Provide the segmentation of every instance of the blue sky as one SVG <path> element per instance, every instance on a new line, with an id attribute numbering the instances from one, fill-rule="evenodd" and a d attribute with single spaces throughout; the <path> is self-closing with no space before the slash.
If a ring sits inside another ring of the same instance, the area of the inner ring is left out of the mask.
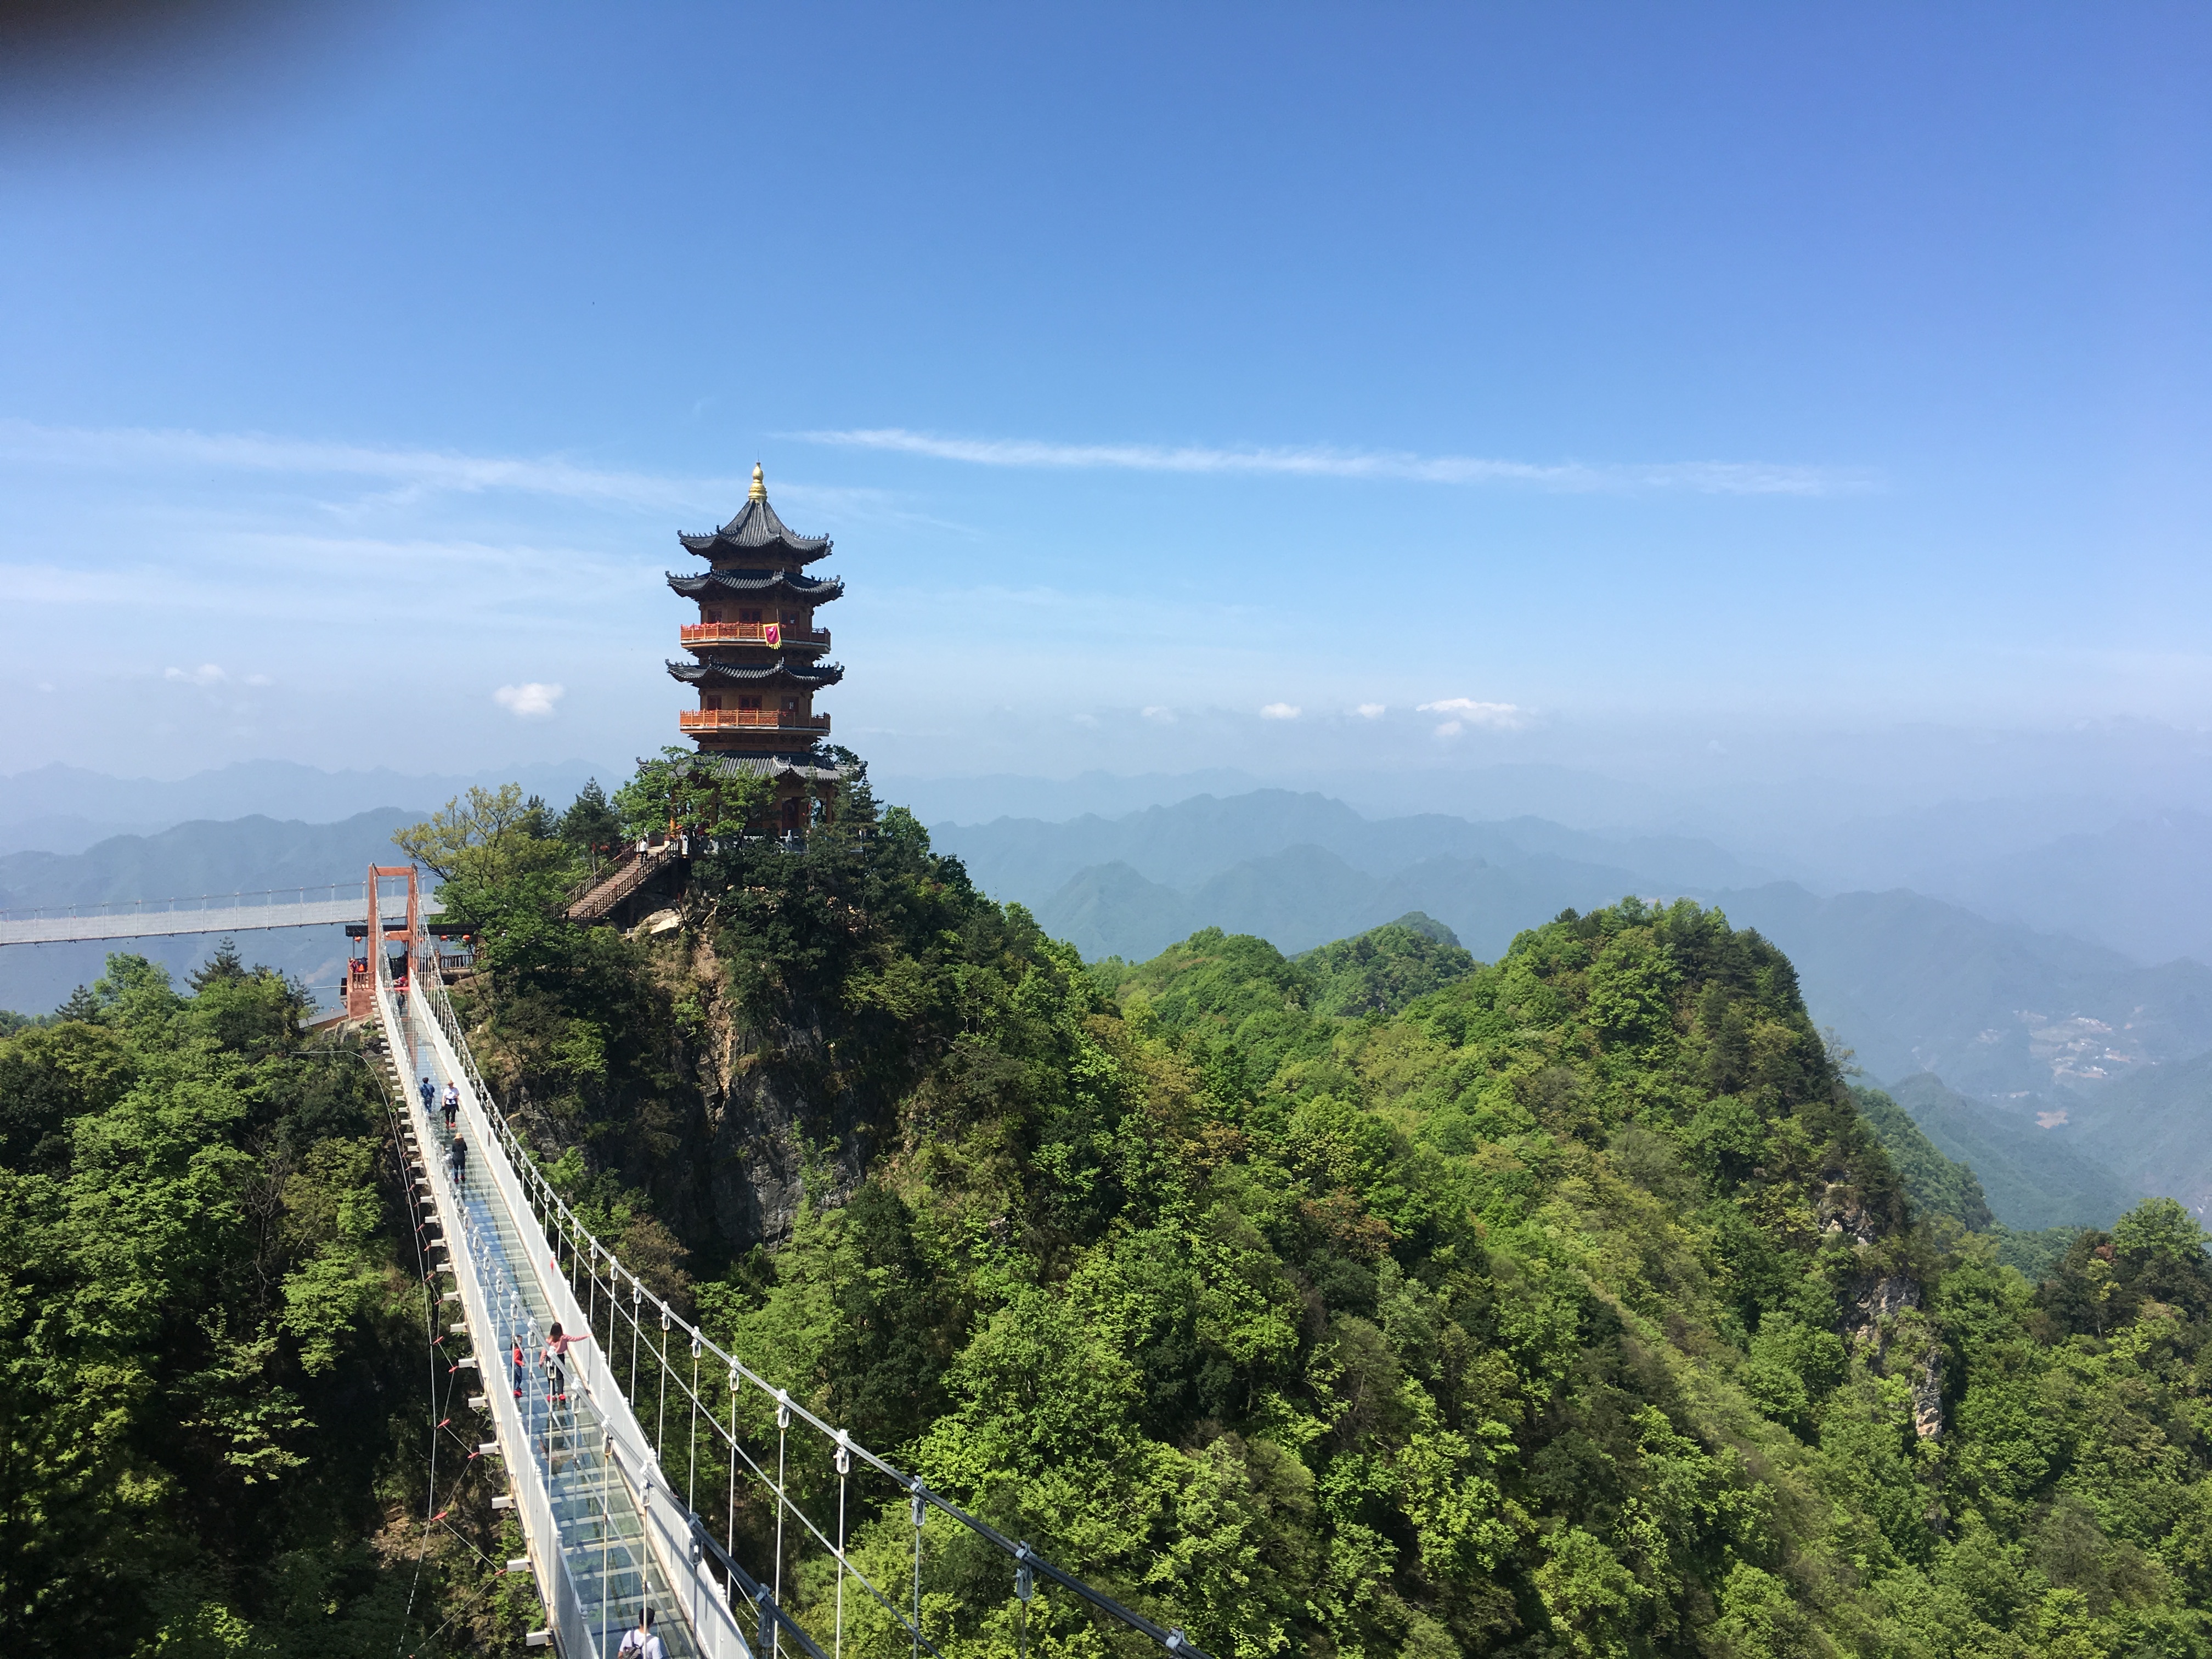
<path id="1" fill-rule="evenodd" d="M 337 23 L 246 8 L 147 43 L 21 51 L 0 82 L 0 772 L 55 760 L 160 775 L 259 756 L 431 770 L 646 752 L 673 732 L 676 534 L 728 516 L 757 457 L 787 520 L 839 539 L 837 737 L 908 774 L 1241 766 L 1261 774 L 1756 750 L 1771 757 L 1906 726 L 1977 732 L 2211 727 L 2212 16 L 2192 8 L 694 8 L 391 4 Z"/>

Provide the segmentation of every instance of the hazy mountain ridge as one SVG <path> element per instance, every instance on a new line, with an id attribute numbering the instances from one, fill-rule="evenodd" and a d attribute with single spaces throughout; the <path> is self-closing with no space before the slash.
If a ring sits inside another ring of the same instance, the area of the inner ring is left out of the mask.
<path id="1" fill-rule="evenodd" d="M 1387 877 L 1423 860 L 1448 859 L 1506 866 L 1546 856 L 1624 869 L 1638 881 L 1671 887 L 1750 884 L 1767 874 L 1709 841 L 1673 835 L 1593 833 L 1528 815 L 1482 822 L 1436 812 L 1370 819 L 1341 800 L 1314 792 L 1263 789 L 1227 798 L 1202 794 L 1109 819 L 1094 813 L 1059 823 L 1036 818 L 1001 818 L 986 824 L 933 826 L 933 842 L 960 858 L 976 880 L 1002 896 L 1038 907 L 1085 867 L 1119 862 L 1152 883 L 1189 890 L 1249 860 L 1307 846 L 1330 852 L 1356 872 Z"/>
<path id="2" fill-rule="evenodd" d="M 1972 1169 L 1996 1219 L 2012 1229 L 2033 1231 L 2058 1226 L 2109 1227 L 2118 1216 L 2156 1188 L 2134 1187 L 2087 1146 L 2083 1131 L 2066 1125 L 2040 1127 L 2033 1111 L 2008 1112 L 1959 1093 L 1938 1077 L 1923 1073 L 1901 1079 L 1886 1091 L 1945 1157 Z"/>
<path id="3" fill-rule="evenodd" d="M 2065 1101 L 2068 1125 L 2079 1140 L 2095 1146 L 2099 1154 L 2135 1191 L 2169 1193 L 2201 1212 L 2212 1207 L 2212 1054 L 2202 1054 L 2172 1064 L 2146 1069 L 2079 1102 Z"/>
<path id="4" fill-rule="evenodd" d="M 1931 1139 L 1983 1175 L 1992 1209 L 2014 1227 L 2109 1217 L 2130 1192 L 2166 1191 L 2198 1206 L 2212 1201 L 2212 1159 L 2197 1155 L 2212 1087 L 2211 969 L 2187 959 L 2145 969 L 2110 947 L 2030 929 L 1910 890 L 1818 895 L 1793 882 L 1734 887 L 1696 878 L 1749 867 L 1713 844 L 1680 836 L 1602 836 L 1528 817 L 1480 823 L 1431 813 L 1374 821 L 1318 793 L 1264 790 L 1237 797 L 1200 796 L 1109 820 L 1091 814 L 1059 825 L 1016 818 L 935 832 L 988 892 L 1030 902 L 1043 927 L 1091 957 L 1143 960 L 1207 926 L 1259 936 L 1291 952 L 1351 938 L 1416 911 L 1437 919 L 1479 959 L 1497 960 L 1517 933 L 1570 908 L 1587 911 L 1632 894 L 1693 896 L 1770 938 L 1792 959 L 1814 1018 L 1839 1032 L 1875 1077 L 1934 1075 L 1973 1112 Z M 156 835 L 116 836 L 81 854 L 25 853 L 0 857 L 0 906 L 18 908 L 356 881 L 367 862 L 391 857 L 390 833 L 417 813 L 390 805 L 331 824 L 254 817 L 186 823 Z M 88 944 L 0 951 L 0 1006 L 40 1012 L 97 975 L 109 945 Z M 334 985 L 343 944 L 336 929 L 271 932 L 248 940 L 253 956 L 319 985 Z M 204 958 L 215 940 L 188 936 L 136 947 L 179 971 Z M 2069 1176 L 2057 1164 L 2094 1146 L 2110 1168 Z M 2042 1106 L 2069 1115 L 2056 1133 L 2033 1126 Z"/>
<path id="5" fill-rule="evenodd" d="M 2212 1049 L 2212 969 L 2186 958 L 2145 968 L 2111 947 L 2000 921 L 1910 890 L 1821 896 L 1792 882 L 1733 886 L 1700 878 L 1739 864 L 1723 850 L 1686 837 L 1605 837 L 1528 818 L 1480 825 L 1430 815 L 1369 823 L 1344 805 L 1317 795 L 1258 791 L 1230 802 L 1207 797 L 1110 821 L 1091 817 L 1059 825 L 1020 820 L 933 832 L 988 891 L 1029 903 L 1046 927 L 1091 955 L 1142 959 L 1204 926 L 1253 933 L 1291 951 L 1358 933 L 1416 908 L 1444 921 L 1479 958 L 1499 957 L 1516 933 L 1570 907 L 1587 910 L 1630 894 L 1692 896 L 1769 935 L 1792 957 L 1817 1018 L 1844 1032 L 1871 1073 L 1888 1078 L 1932 1071 L 1972 1093 L 1997 1096 L 2065 1086 L 2084 1090 Z"/>
<path id="6" fill-rule="evenodd" d="M 223 821 L 198 819 L 153 834 L 112 836 L 82 854 L 20 852 L 0 857 L 0 908 L 100 903 L 264 890 L 362 879 L 369 862 L 394 862 L 392 833 L 420 816 L 410 808 L 385 805 L 329 823 L 282 821 L 259 814 Z"/>
<path id="7" fill-rule="evenodd" d="M 2174 809 L 2128 818 L 2101 830 L 2066 834 L 2033 847 L 1924 870 L 1908 884 L 1957 901 L 1992 917 L 2074 933 L 2155 962 L 2183 955 L 2212 961 L 2212 814 Z"/>
<path id="8" fill-rule="evenodd" d="M 2147 963 L 2212 953 L 2212 790 L 2161 754 L 2171 801 L 2146 799 L 2147 778 L 2128 790 L 1945 799 L 1858 816 L 1784 814 L 1785 790 L 1740 799 L 1715 780 L 1680 780 L 1667 795 L 1583 769 L 1540 764 L 1493 765 L 1279 787 L 1232 767 L 1173 774 L 878 779 L 881 798 L 905 802 L 994 888 L 1035 907 L 1085 866 L 1121 861 L 1152 880 L 1188 890 L 1234 862 L 1304 842 L 1328 848 L 1369 873 L 1385 874 L 1416 857 L 1459 855 L 1500 864 L 1537 853 L 1628 869 L 1666 890 L 1744 888 L 1786 878 L 1822 895 L 1904 887 L 2002 921 L 2099 942 Z M 243 763 L 173 780 L 123 779 L 58 763 L 0 779 L 0 851 L 80 852 L 115 834 L 149 834 L 193 819 L 262 816 L 325 823 L 387 805 L 427 812 L 471 784 L 516 781 L 557 804 L 592 775 L 605 781 L 628 770 L 573 758 L 465 775 L 329 769 L 277 760 Z M 1193 863 L 1158 868 L 1144 813 L 1176 813 L 1194 799 L 1213 799 L 1224 832 L 1242 823 L 1253 833 L 1242 847 L 1227 833 Z M 1279 827 L 1249 822 L 1294 797 L 1327 810 L 1286 813 Z"/>
<path id="9" fill-rule="evenodd" d="M 330 823 L 382 807 L 401 807 L 419 817 L 474 785 L 515 781 L 555 802 L 568 799 L 587 778 L 619 779 L 629 770 L 579 760 L 534 763 L 468 775 L 408 775 L 389 769 L 334 771 L 290 762 L 268 760 L 232 764 L 174 780 L 126 779 L 57 763 L 0 778 L 0 854 L 32 850 L 59 854 L 81 852 L 116 834 L 152 835 L 193 820 L 236 821 L 252 816 Z"/>
<path id="10" fill-rule="evenodd" d="M 2187 959 L 2145 969 L 2104 946 L 1981 917 L 1960 907 L 1903 890 L 1820 897 L 1793 884 L 1773 884 L 1753 890 L 1705 894 L 1739 924 L 1758 927 L 1791 956 L 1817 1018 L 1846 1033 L 1867 1069 L 1886 1078 L 1931 1071 L 1973 1094 L 1996 1095 L 2069 1086 L 2094 1088 L 2122 1075 L 2212 1049 L 2212 969 Z"/>
<path id="11" fill-rule="evenodd" d="M 2212 1158 L 2198 1156 L 2211 1091 L 2212 969 L 2187 958 L 2145 968 L 2110 946 L 1984 916 L 1964 906 L 1903 889 L 1820 895 L 1789 881 L 1738 887 L 1670 878 L 1711 870 L 1708 845 L 1686 837 L 1606 837 L 1526 819 L 1476 825 L 1425 815 L 1371 824 L 1327 797 L 1257 791 L 1237 802 L 1210 799 L 1057 826 L 1017 820 L 939 833 L 988 890 L 1019 897 L 1086 853 L 1127 854 L 1081 867 L 1031 902 L 1042 925 L 1091 956 L 1141 960 L 1208 926 L 1258 936 L 1290 952 L 1358 934 L 1413 909 L 1438 919 L 1480 959 L 1496 960 L 1517 933 L 1569 908 L 1589 911 L 1631 893 L 1690 896 L 1768 937 L 1790 957 L 1814 1018 L 1838 1031 L 1874 1076 L 1907 1079 L 1897 1097 L 1948 1157 L 1975 1169 L 1997 1218 L 2014 1229 L 2105 1224 L 2147 1192 L 2212 1205 Z M 1256 823 L 1266 851 L 1234 857 L 1241 831 Z M 2037 1112 L 2066 1115 L 2050 1129 L 2038 1126 Z"/>
<path id="12" fill-rule="evenodd" d="M 1630 871 L 1540 856 L 1500 866 L 1474 859 L 1427 858 L 1384 878 L 1364 873 L 1327 849 L 1302 844 L 1231 866 L 1186 896 L 1121 863 L 1084 869 L 1035 908 L 1042 925 L 1091 956 L 1143 959 L 1203 927 L 1266 938 L 1281 950 L 1294 952 L 1382 925 L 1412 909 L 1441 920 L 1478 958 L 1497 958 L 1518 933 L 1569 908 L 1589 908 L 1644 886 Z"/>

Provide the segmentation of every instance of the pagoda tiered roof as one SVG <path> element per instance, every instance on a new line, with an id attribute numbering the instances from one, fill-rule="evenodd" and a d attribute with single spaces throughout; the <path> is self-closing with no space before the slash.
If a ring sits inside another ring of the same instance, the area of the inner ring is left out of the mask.
<path id="1" fill-rule="evenodd" d="M 787 528 L 768 502 L 762 469 L 757 464 L 748 500 L 733 518 L 716 532 L 678 536 L 687 550 L 712 559 L 737 558 L 766 550 L 782 553 L 804 564 L 827 556 L 833 549 L 830 538 L 803 537 Z"/>
<path id="2" fill-rule="evenodd" d="M 667 671 L 672 678 L 701 687 L 753 689 L 772 687 L 813 690 L 839 683 L 842 677 L 842 666 L 833 664 L 804 663 L 781 658 L 764 663 L 738 663 L 713 659 L 690 663 L 666 663 Z"/>
<path id="3" fill-rule="evenodd" d="M 808 781 L 836 781 L 845 776 L 845 769 L 830 756 L 819 750 L 767 754 L 708 751 L 698 757 L 697 769 L 710 776 L 729 778 L 744 775 L 793 776 Z"/>
<path id="4" fill-rule="evenodd" d="M 726 595 L 748 598 L 784 597 L 811 604 L 828 603 L 842 594 L 844 585 L 841 578 L 811 579 L 790 570 L 716 569 L 692 575 L 667 573 L 668 584 L 680 595 L 695 599 L 709 599 Z"/>

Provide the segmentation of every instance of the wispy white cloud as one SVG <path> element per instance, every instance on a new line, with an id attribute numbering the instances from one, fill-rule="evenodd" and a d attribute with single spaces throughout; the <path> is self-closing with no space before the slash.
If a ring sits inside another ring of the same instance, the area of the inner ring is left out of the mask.
<path id="1" fill-rule="evenodd" d="M 651 568 L 633 559 L 578 550 L 561 544 L 367 537 L 336 538 L 195 526 L 179 530 L 158 562 L 76 567 L 48 562 L 0 562 L 0 606 L 93 609 L 110 616 L 195 616 L 285 620 L 329 617 L 329 582 L 356 583 L 365 571 L 376 574 L 349 599 L 346 615 L 351 619 L 419 615 L 422 592 L 434 588 L 449 605 L 478 614 L 531 615 L 544 627 L 590 630 L 600 624 L 605 605 L 650 591 Z"/>
<path id="2" fill-rule="evenodd" d="M 1459 736 L 1468 726 L 1501 731 L 1518 730 L 1528 724 L 1528 711 L 1513 703 L 1481 702 L 1464 697 L 1455 697 L 1418 704 L 1416 712 L 1440 714 L 1449 716 L 1435 728 L 1437 737 L 1449 738 Z"/>
<path id="3" fill-rule="evenodd" d="M 1177 717 L 1174 708 L 1164 706 L 1147 706 L 1141 710 L 1142 718 L 1159 725 L 1172 725 L 1176 723 Z"/>
<path id="4" fill-rule="evenodd" d="M 890 428 L 802 431 L 787 435 L 808 442 L 893 452 L 999 467 L 1127 470 L 1194 474 L 1267 474 L 1396 480 L 1467 485 L 1507 484 L 1578 493 L 1665 489 L 1726 495 L 1826 495 L 1872 488 L 1872 476 L 1849 469 L 1749 462 L 1708 461 L 1638 463 L 1534 462 L 1490 458 L 1355 450 L 1326 446 L 1230 447 L 1135 444 L 1068 444 L 1040 440 L 960 438 Z"/>
<path id="5" fill-rule="evenodd" d="M 296 514 L 296 499 L 305 494 L 319 510 L 348 520 L 402 510 L 458 495 L 499 495 L 682 518 L 695 529 L 719 522 L 741 503 L 750 480 L 741 476 L 684 477 L 595 467 L 562 457 L 511 457 L 396 446 L 339 443 L 258 433 L 210 433 L 181 428 L 54 427 L 18 420 L 0 420 L 0 465 L 125 473 L 144 480 L 240 476 L 262 478 L 289 491 Z M 973 528 L 912 510 L 890 492 L 872 488 L 825 486 L 770 478 L 771 491 L 787 514 L 817 515 L 840 525 L 888 524 L 974 537 Z M 353 495 L 332 487 L 341 482 L 373 486 Z M 233 505 L 251 514 L 251 499 Z"/>
<path id="6" fill-rule="evenodd" d="M 493 692 L 494 702 L 520 718 L 549 718 L 555 711 L 555 705 L 564 694 L 564 687 L 558 684 L 530 682 L 501 686 Z"/>
<path id="7" fill-rule="evenodd" d="M 1298 706 L 1279 702 L 1263 706 L 1259 712 L 1262 719 L 1281 720 L 1297 720 L 1302 711 Z"/>
<path id="8" fill-rule="evenodd" d="M 1386 705 L 1377 702 L 1369 702 L 1358 705 L 1355 712 L 1359 717 L 1371 720 L 1378 719 L 1386 712 Z"/>
<path id="9" fill-rule="evenodd" d="M 559 458 L 491 457 L 450 451 L 330 442 L 253 433 L 210 433 L 174 428 L 49 427 L 20 421 L 0 421 L 0 460 L 109 469 L 151 466 L 308 477 L 371 478 L 412 492 L 510 490 L 543 496 L 669 510 L 713 501 L 741 501 L 745 483 L 736 478 L 687 479 L 583 465 Z"/>

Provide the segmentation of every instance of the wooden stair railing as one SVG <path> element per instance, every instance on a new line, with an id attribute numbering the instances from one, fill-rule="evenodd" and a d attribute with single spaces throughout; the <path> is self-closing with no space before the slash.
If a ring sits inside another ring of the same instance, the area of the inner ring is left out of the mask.
<path id="1" fill-rule="evenodd" d="M 672 842 L 641 852 L 628 848 L 623 857 L 605 876 L 568 908 L 567 916 L 571 921 L 587 922 L 600 921 L 662 870 L 670 856 L 677 851 L 677 844 Z"/>

